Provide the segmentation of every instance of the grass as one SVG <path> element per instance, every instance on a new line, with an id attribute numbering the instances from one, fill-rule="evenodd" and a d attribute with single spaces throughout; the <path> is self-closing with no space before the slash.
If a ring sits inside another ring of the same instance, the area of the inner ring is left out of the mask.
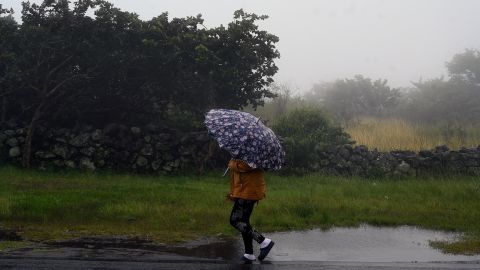
<path id="1" fill-rule="evenodd" d="M 436 145 L 446 144 L 452 149 L 458 149 L 462 147 L 477 147 L 480 143 L 480 127 L 472 126 L 449 126 L 427 125 L 417 125 L 401 119 L 377 119 L 367 118 L 361 120 L 358 124 L 350 126 L 346 130 L 357 143 L 365 145 L 372 149 L 376 148 L 381 151 L 400 150 L 409 150 L 416 151 L 435 148 Z"/>
<path id="2" fill-rule="evenodd" d="M 18 230 L 25 239 L 30 241 L 60 239 L 96 235 L 125 235 L 145 237 L 160 242 L 173 242 L 187 240 L 206 235 L 223 235 L 230 236 L 238 234 L 228 224 L 231 203 L 224 200 L 230 181 L 215 174 L 204 176 L 162 176 L 154 177 L 116 174 L 58 173 L 47 173 L 21 170 L 4 166 L 0 171 L 0 226 Z M 302 177 L 285 177 L 269 174 L 267 181 L 268 188 L 267 199 L 260 202 L 253 215 L 252 222 L 261 231 L 279 231 L 338 226 L 354 226 L 364 223 L 382 226 L 413 225 L 424 228 L 463 232 L 467 233 L 465 245 L 474 245 L 478 253 L 480 233 L 480 181 L 474 178 L 464 177 L 458 178 L 387 180 L 383 179 L 371 180 L 356 178 L 328 177 L 313 175 Z"/>
<path id="3" fill-rule="evenodd" d="M 23 241 L 0 241 L 0 252 L 4 251 L 20 249 L 21 248 L 27 247 L 31 244 L 30 243 Z"/>
<path id="4" fill-rule="evenodd" d="M 434 241 L 430 242 L 430 245 L 435 248 L 439 249 L 446 253 L 452 254 L 456 254 L 473 255 L 480 254 L 480 237 L 477 233 L 477 235 L 472 235 L 466 236 L 461 239 L 452 242 L 444 241 Z"/>

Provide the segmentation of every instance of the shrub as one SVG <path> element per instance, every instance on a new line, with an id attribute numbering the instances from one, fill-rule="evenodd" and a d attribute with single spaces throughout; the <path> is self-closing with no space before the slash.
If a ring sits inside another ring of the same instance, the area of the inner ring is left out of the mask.
<path id="1" fill-rule="evenodd" d="M 318 151 L 330 145 L 352 144 L 354 143 L 343 129 L 335 124 L 323 111 L 317 108 L 301 108 L 293 111 L 280 118 L 273 128 L 277 135 L 283 138 L 285 150 L 287 154 L 287 167 L 291 170 L 302 172 L 307 172 L 315 168 L 319 161 Z"/>

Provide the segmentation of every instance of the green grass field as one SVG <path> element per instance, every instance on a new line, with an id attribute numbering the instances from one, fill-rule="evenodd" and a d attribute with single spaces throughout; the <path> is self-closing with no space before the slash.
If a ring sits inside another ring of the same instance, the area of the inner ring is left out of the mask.
<path id="1" fill-rule="evenodd" d="M 62 239 L 90 235 L 125 235 L 147 237 L 156 241 L 165 243 L 187 240 L 206 235 L 238 235 L 227 223 L 232 203 L 224 199 L 229 187 L 229 178 L 219 177 L 221 173 L 202 176 L 164 176 L 152 177 L 120 174 L 52 173 L 19 170 L 11 167 L 1 167 L 0 172 L 0 227 L 17 229 L 26 240 L 43 240 Z M 397 180 L 330 177 L 311 175 L 303 177 L 283 176 L 269 174 L 267 178 L 267 198 L 259 203 L 253 214 L 252 224 L 262 231 L 280 231 L 337 226 L 353 226 L 363 223 L 381 226 L 412 225 L 432 229 L 465 232 L 467 236 L 462 242 L 452 244 L 436 243 L 443 249 L 451 248 L 450 252 L 480 252 L 480 180 L 467 177 L 458 178 L 412 179 Z"/>

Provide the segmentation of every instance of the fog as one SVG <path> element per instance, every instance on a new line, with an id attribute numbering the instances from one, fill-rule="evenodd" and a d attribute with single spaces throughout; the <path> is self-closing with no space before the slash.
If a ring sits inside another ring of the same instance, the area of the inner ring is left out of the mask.
<path id="1" fill-rule="evenodd" d="M 153 0 L 109 0 L 119 8 L 139 14 L 142 19 L 148 19 L 163 12 L 168 12 L 171 18 L 202 14 L 207 27 L 214 27 L 231 21 L 235 10 L 242 8 L 246 11 L 271 16 L 259 25 L 264 29 L 278 36 L 280 40 L 277 47 L 282 57 L 276 61 L 279 71 L 275 77 L 276 82 L 289 84 L 298 91 L 304 92 L 310 89 L 314 83 L 350 77 L 359 74 L 375 79 L 386 79 L 391 87 L 409 87 L 412 81 L 435 78 L 446 74 L 445 62 L 449 61 L 454 54 L 461 53 L 467 48 L 480 48 L 480 36 L 477 29 L 480 24 L 480 1 L 472 0 L 388 0 L 351 0 L 309 1 L 250 0 L 236 1 L 214 0 L 203 1 Z M 0 0 L 5 8 L 13 7 L 16 12 L 15 17 L 20 20 L 21 0 Z M 41 3 L 36 0 L 30 2 Z"/>

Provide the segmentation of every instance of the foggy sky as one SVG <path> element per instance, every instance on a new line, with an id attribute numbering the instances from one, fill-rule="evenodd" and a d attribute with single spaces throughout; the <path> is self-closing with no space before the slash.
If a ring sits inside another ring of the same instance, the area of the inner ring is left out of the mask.
<path id="1" fill-rule="evenodd" d="M 478 30 L 480 23 L 480 1 L 474 0 L 302 0 L 295 1 L 271 0 L 137 0 L 109 0 L 123 10 L 137 13 L 144 20 L 168 11 L 170 18 L 190 16 L 202 14 L 207 27 L 214 27 L 231 21 L 235 10 L 242 8 L 246 11 L 271 16 L 261 24 L 261 28 L 280 37 L 280 42 L 276 45 L 282 57 L 276 61 L 279 71 L 275 77 L 277 83 L 286 83 L 302 92 L 309 90 L 313 83 L 351 77 L 358 73 L 374 79 L 380 78 L 389 80 L 389 85 L 395 87 L 410 87 L 412 81 L 435 78 L 446 74 L 445 64 L 454 54 L 463 52 L 467 48 L 480 49 L 480 36 Z M 20 18 L 20 0 L 0 0 L 4 7 L 13 7 L 16 12 L 15 18 Z M 40 0 L 30 1 L 40 4 Z"/>

